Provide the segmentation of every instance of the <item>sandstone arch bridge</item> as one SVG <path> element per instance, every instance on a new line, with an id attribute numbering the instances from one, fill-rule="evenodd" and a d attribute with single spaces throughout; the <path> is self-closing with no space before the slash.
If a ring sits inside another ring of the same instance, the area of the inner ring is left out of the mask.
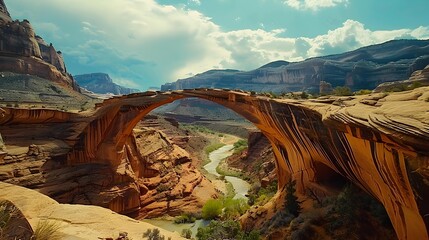
<path id="1" fill-rule="evenodd" d="M 117 97 L 106 100 L 90 113 L 75 114 L 39 109 L 26 113 L 16 110 L 6 109 L 0 125 L 18 124 L 23 119 L 30 119 L 35 123 L 42 122 L 60 125 L 63 132 L 69 132 L 65 140 L 72 148 L 67 154 L 67 165 L 71 166 L 80 164 L 105 163 L 118 173 L 115 178 L 125 182 L 130 180 L 126 167 L 138 172 L 139 165 L 130 164 L 132 155 L 127 147 L 127 142 L 133 129 L 142 118 L 155 108 L 182 98 L 197 97 L 217 103 L 233 110 L 251 122 L 264 133 L 271 143 L 274 151 L 280 190 L 291 178 L 297 181 L 299 191 L 303 191 L 306 187 L 318 184 L 332 175 L 340 174 L 376 198 L 383 204 L 400 239 L 428 239 L 429 220 L 425 215 L 429 214 L 429 207 L 427 203 L 429 188 L 423 182 L 429 178 L 428 170 L 429 156 L 429 108 L 427 88 L 420 88 L 411 92 L 388 95 L 378 94 L 370 96 L 341 98 L 316 101 L 292 100 L 276 100 L 239 91 L 207 89 L 198 89 L 168 92 L 146 92 Z M 134 192 L 110 203 L 109 207 L 119 212 L 139 206 L 137 186 Z"/>

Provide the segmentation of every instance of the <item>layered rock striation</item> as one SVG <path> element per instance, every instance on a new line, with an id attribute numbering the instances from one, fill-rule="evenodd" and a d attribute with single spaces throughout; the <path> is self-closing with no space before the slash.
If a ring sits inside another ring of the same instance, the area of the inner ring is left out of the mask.
<path id="1" fill-rule="evenodd" d="M 61 52 L 55 50 L 52 44 L 48 44 L 40 37 L 36 35 L 33 28 L 28 20 L 19 21 L 17 20 L 12 20 L 3 1 L 0 1 L 0 71 L 20 73 L 21 74 L 28 74 L 51 80 L 75 90 L 80 90 L 71 75 L 67 73 Z"/>
<path id="2" fill-rule="evenodd" d="M 223 70 L 212 70 L 184 79 L 180 79 L 175 82 L 166 84 L 161 87 L 161 91 L 200 88 L 224 88 L 263 92 L 277 92 L 306 91 L 319 93 L 320 82 L 329 82 L 333 87 L 342 86 L 349 86 L 352 90 L 367 89 L 374 89 L 381 83 L 408 79 L 413 72 L 422 69 L 429 64 L 429 40 L 395 40 L 380 44 L 362 48 L 342 54 L 313 58 L 300 62 L 291 63 L 283 61 L 274 62 L 251 71 Z"/>
<path id="3" fill-rule="evenodd" d="M 7 151 L 14 151 L 25 134 L 17 134 L 17 130 L 25 129 L 28 125 L 39 124 L 38 133 L 25 133 L 30 141 L 38 141 L 43 148 L 48 148 L 47 142 L 43 146 L 42 132 L 61 127 L 61 132 L 54 137 L 70 148 L 50 155 L 37 177 L 10 181 L 15 183 L 39 188 L 42 192 L 66 201 L 70 199 L 105 206 L 119 212 L 137 212 L 141 207 L 141 202 L 149 198 L 139 199 L 155 187 L 162 186 L 163 181 L 178 179 L 177 172 L 171 170 L 165 174 L 171 176 L 151 180 L 148 186 L 137 181 L 136 176 L 153 172 L 162 172 L 165 157 L 155 149 L 143 154 L 133 148 L 133 130 L 139 121 L 155 108 L 182 98 L 197 97 L 218 103 L 235 111 L 253 123 L 266 137 L 272 146 L 280 190 L 291 180 L 297 180 L 297 191 L 304 192 L 306 188 L 323 189 L 323 184 L 341 175 L 373 196 L 383 204 L 400 239 L 427 239 L 428 219 L 429 210 L 427 206 L 429 188 L 428 181 L 429 137 L 429 87 L 422 87 L 413 90 L 395 93 L 384 93 L 347 97 L 335 97 L 311 100 L 272 99 L 244 92 L 224 90 L 202 89 L 168 92 L 164 93 L 150 92 L 127 95 L 106 100 L 93 112 L 73 115 L 67 120 L 59 119 L 42 128 L 45 120 L 36 114 L 28 114 L 31 124 L 23 124 L 18 121 L 12 126 L 0 126 L 0 131 L 5 142 Z M 162 160 L 155 161 L 149 172 L 136 157 L 140 154 Z M 166 185 L 168 191 L 186 195 L 186 187 L 177 190 Z M 182 170 L 192 172 L 184 163 Z M 10 118 L 6 110 L 3 118 Z M 61 189 L 54 185 L 61 181 Z"/>

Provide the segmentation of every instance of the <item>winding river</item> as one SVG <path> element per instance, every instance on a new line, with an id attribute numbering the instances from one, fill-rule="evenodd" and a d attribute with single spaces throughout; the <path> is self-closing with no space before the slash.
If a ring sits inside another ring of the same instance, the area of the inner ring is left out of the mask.
<path id="1" fill-rule="evenodd" d="M 209 223 L 209 221 L 203 220 L 198 220 L 194 223 L 190 224 L 175 224 L 173 221 L 157 219 L 145 219 L 141 221 L 143 221 L 151 224 L 158 227 L 165 229 L 169 231 L 175 231 L 181 233 L 182 229 L 191 229 L 192 233 L 192 237 L 195 237 L 198 227 L 205 226 Z M 219 165 L 220 161 L 232 155 L 233 151 L 233 145 L 226 145 L 208 154 L 211 162 L 205 165 L 204 167 L 209 173 L 219 177 L 221 175 L 217 173 L 216 168 Z M 236 194 L 234 197 L 235 199 L 239 198 L 243 198 L 247 199 L 246 195 L 251 185 L 245 181 L 241 179 L 236 177 L 226 176 L 225 179 L 233 185 Z"/>
<path id="2" fill-rule="evenodd" d="M 233 145 L 226 145 L 214 151 L 209 154 L 209 159 L 212 161 L 204 166 L 204 167 L 209 173 L 219 177 L 221 175 L 216 172 L 216 167 L 219 165 L 220 161 L 232 155 L 233 151 Z M 233 185 L 236 195 L 233 197 L 236 199 L 240 198 L 244 198 L 247 200 L 246 194 L 250 188 L 250 184 L 247 182 L 239 178 L 230 176 L 226 176 L 225 179 Z"/>

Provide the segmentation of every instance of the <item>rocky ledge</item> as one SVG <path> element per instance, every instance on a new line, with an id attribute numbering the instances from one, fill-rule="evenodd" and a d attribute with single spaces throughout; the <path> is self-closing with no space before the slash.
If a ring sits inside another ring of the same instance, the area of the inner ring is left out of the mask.
<path id="1" fill-rule="evenodd" d="M 58 232 L 63 240 L 109 239 L 115 239 L 121 233 L 125 234 L 131 239 L 142 239 L 143 233 L 150 229 L 156 228 L 155 226 L 129 218 L 111 211 L 111 210 L 96 206 L 60 204 L 56 201 L 48 197 L 33 190 L 1 182 L 0 183 L 0 200 L 8 200 L 21 211 L 23 215 L 28 221 L 32 229 L 36 229 L 39 222 L 49 222 L 58 226 Z M 161 234 L 167 238 L 176 239 L 182 239 L 179 234 L 166 231 L 159 228 Z"/>

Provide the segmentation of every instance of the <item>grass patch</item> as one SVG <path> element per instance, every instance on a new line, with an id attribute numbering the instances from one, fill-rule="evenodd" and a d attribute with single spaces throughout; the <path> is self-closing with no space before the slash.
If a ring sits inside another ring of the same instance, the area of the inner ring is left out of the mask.
<path id="1" fill-rule="evenodd" d="M 18 211 L 16 207 L 10 204 L 6 201 L 1 201 L 0 204 L 0 239 L 3 239 L 3 235 L 8 229 L 9 228 L 11 219 L 16 215 Z"/>
<path id="2" fill-rule="evenodd" d="M 219 149 L 220 148 L 226 145 L 222 143 L 213 143 L 211 144 L 206 147 L 205 148 L 204 150 L 207 155 L 208 155 L 212 152 Z"/>
<path id="3" fill-rule="evenodd" d="M 248 143 L 247 140 L 241 139 L 239 140 L 233 144 L 234 148 L 234 154 L 239 153 L 246 149 L 248 147 Z"/>
<path id="4" fill-rule="evenodd" d="M 59 232 L 60 228 L 60 224 L 57 222 L 46 220 L 42 221 L 39 221 L 37 225 L 33 235 L 31 239 L 34 240 L 59 240 L 63 239 L 63 235 Z"/>
<path id="5" fill-rule="evenodd" d="M 235 194 L 235 190 L 232 184 L 233 183 L 227 182 L 226 183 L 226 198 L 232 198 L 234 197 L 236 193 Z"/>

